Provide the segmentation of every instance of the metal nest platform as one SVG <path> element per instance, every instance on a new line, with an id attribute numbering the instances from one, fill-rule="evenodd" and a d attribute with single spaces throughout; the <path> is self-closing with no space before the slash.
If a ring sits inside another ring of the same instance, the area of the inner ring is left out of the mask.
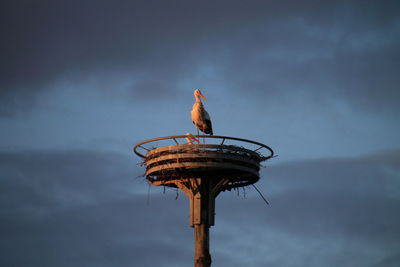
<path id="1" fill-rule="evenodd" d="M 217 182 L 222 180 L 226 181 L 220 187 L 218 191 L 223 191 L 238 187 L 250 185 L 258 181 L 259 177 L 260 163 L 273 157 L 274 153 L 271 148 L 261 143 L 250 140 L 240 138 L 224 136 L 217 136 L 195 135 L 203 142 L 198 144 L 191 144 L 187 142 L 187 135 L 179 135 L 150 139 L 137 144 L 134 148 L 134 152 L 145 160 L 146 170 L 146 178 L 154 185 L 161 185 L 171 187 L 176 187 L 179 182 L 190 179 L 211 179 Z"/>

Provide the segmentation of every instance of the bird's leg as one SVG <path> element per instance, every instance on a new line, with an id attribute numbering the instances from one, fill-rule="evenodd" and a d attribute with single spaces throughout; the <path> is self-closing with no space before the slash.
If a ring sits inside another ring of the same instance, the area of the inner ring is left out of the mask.
<path id="1" fill-rule="evenodd" d="M 199 130 L 196 126 L 197 130 L 197 137 L 199 137 Z"/>

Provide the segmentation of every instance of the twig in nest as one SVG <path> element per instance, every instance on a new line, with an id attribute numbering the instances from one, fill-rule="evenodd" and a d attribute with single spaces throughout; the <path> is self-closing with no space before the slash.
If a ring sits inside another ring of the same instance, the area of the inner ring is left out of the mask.
<path id="1" fill-rule="evenodd" d="M 269 204 L 269 202 L 267 200 L 258 189 L 253 183 L 252 185 L 256 190 L 265 202 L 268 206 Z"/>

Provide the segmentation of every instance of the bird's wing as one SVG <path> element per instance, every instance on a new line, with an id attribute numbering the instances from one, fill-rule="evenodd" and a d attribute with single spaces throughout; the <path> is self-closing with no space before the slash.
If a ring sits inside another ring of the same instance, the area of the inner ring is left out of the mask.
<path id="1" fill-rule="evenodd" d="M 204 109 L 203 108 L 204 121 L 207 127 L 207 132 L 209 132 L 212 136 L 213 134 L 212 125 L 210 117 L 208 112 Z"/>
<path id="2" fill-rule="evenodd" d="M 209 132 L 210 135 L 213 135 L 213 132 L 211 120 L 207 119 L 205 119 L 205 122 L 209 131 L 206 132 Z"/>
<path id="3" fill-rule="evenodd" d="M 211 122 L 211 119 L 209 113 L 203 108 L 204 119 L 206 120 L 210 120 Z"/>

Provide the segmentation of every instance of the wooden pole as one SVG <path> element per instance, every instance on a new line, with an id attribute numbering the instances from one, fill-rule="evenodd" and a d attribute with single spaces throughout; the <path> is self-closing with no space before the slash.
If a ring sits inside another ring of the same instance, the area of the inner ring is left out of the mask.
<path id="1" fill-rule="evenodd" d="M 209 250 L 209 227 L 214 224 L 214 213 L 215 199 L 212 193 L 212 182 L 208 179 L 200 179 L 202 178 L 194 180 L 197 184 L 196 189 L 194 192 L 193 197 L 192 206 L 194 218 L 193 222 L 195 242 L 195 252 L 194 267 L 207 267 L 211 266 L 211 256 Z"/>
<path id="2" fill-rule="evenodd" d="M 215 199 L 219 193 L 221 187 L 229 181 L 225 179 L 216 180 L 204 178 L 192 178 L 194 179 L 183 180 L 175 183 L 177 187 L 181 189 L 187 195 L 190 200 L 190 224 L 194 229 L 195 248 L 194 267 L 210 267 L 212 262 L 210 251 L 210 247 L 209 230 L 210 226 L 214 225 L 215 211 Z"/>
<path id="3" fill-rule="evenodd" d="M 194 266 L 197 267 L 207 267 L 211 266 L 211 256 L 209 252 L 209 226 L 205 224 L 194 225 L 195 241 L 195 259 Z"/>

